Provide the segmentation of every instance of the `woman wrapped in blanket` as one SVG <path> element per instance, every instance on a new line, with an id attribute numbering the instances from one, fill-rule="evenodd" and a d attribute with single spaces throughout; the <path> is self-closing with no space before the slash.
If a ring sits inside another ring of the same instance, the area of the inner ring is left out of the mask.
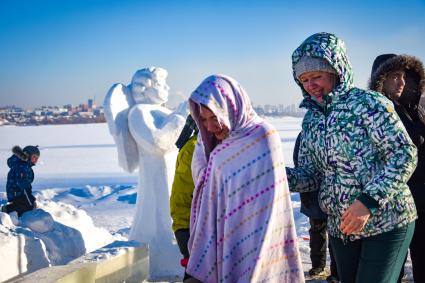
<path id="1" fill-rule="evenodd" d="M 189 282 L 304 282 L 303 273 L 298 248 L 290 197 L 287 182 L 280 138 L 276 129 L 256 114 L 244 89 L 232 78 L 222 75 L 214 75 L 205 79 L 190 97 L 189 102 L 192 114 L 200 131 L 192 162 L 192 173 L 195 183 L 191 214 L 189 247 L 190 255 L 187 272 L 192 277 Z"/>

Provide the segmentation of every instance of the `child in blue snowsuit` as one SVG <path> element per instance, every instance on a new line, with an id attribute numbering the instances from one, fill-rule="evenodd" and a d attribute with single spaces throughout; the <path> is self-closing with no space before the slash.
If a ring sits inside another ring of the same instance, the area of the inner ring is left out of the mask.
<path id="1" fill-rule="evenodd" d="M 25 146 L 22 150 L 18 145 L 12 148 L 13 155 L 6 161 L 10 169 L 7 177 L 6 192 L 7 192 L 8 204 L 2 207 L 2 212 L 10 213 L 16 211 L 19 217 L 25 212 L 36 208 L 36 200 L 32 193 L 32 183 L 34 179 L 34 174 L 32 167 L 37 163 L 40 153 L 38 146 Z"/>

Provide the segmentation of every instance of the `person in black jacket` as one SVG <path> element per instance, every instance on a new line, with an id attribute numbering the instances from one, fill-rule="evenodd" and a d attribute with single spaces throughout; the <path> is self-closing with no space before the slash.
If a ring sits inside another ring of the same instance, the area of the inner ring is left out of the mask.
<path id="1" fill-rule="evenodd" d="M 300 211 L 309 218 L 310 227 L 309 232 L 310 240 L 309 238 L 310 254 L 310 258 L 312 263 L 312 267 L 309 271 L 309 275 L 313 277 L 318 276 L 324 273 L 326 264 L 327 236 L 327 216 L 320 208 L 318 200 L 318 196 L 319 190 L 310 192 L 300 193 L 301 205 Z M 339 282 L 337 268 L 333 253 L 329 244 L 330 263 L 330 274 L 326 280 L 331 283 Z M 298 153 L 302 135 L 302 132 L 298 134 L 295 144 L 293 154 L 293 161 L 295 166 L 298 167 Z"/>
<path id="2" fill-rule="evenodd" d="M 410 137 L 418 149 L 418 163 L 416 169 L 407 184 L 408 184 L 414 199 L 418 215 L 413 238 L 410 245 L 410 253 L 412 262 L 414 282 L 425 282 L 425 243 L 423 240 L 425 237 L 425 126 L 419 117 L 418 109 L 418 105 L 421 95 L 425 95 L 425 77 L 423 64 L 418 58 L 406 55 L 386 54 L 382 54 L 377 57 L 373 64 L 369 86 L 371 90 L 377 91 L 382 93 L 394 102 L 395 109 L 406 129 Z M 401 278 L 403 274 L 403 269 L 400 277 Z"/>
<path id="3" fill-rule="evenodd" d="M 34 179 L 34 174 L 32 167 L 37 163 L 40 153 L 38 146 L 33 146 L 29 145 L 21 149 L 18 145 L 12 148 L 13 155 L 6 161 L 10 169 L 7 178 L 6 191 L 9 204 L 2 207 L 2 212 L 10 213 L 16 211 L 19 217 L 25 212 L 36 208 L 36 200 L 32 193 L 32 183 Z"/>

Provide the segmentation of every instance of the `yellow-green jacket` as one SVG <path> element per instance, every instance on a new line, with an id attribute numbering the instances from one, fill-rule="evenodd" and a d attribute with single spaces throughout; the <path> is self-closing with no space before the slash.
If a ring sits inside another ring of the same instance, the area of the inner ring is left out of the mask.
<path id="1" fill-rule="evenodd" d="M 190 213 L 192 200 L 192 196 L 194 188 L 194 183 L 192 178 L 191 167 L 193 153 L 197 140 L 197 136 L 192 136 L 181 149 L 178 155 L 176 165 L 176 170 L 174 178 L 170 200 L 170 208 L 171 216 L 173 221 L 172 228 L 174 232 L 180 229 L 189 229 Z"/>

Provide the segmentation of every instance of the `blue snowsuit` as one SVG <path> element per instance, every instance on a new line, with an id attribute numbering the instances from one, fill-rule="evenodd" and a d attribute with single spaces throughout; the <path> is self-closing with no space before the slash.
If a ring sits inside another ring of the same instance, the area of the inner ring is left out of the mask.
<path id="1" fill-rule="evenodd" d="M 6 206 L 6 212 L 9 213 L 13 211 L 17 211 L 20 217 L 23 212 L 34 209 L 35 204 L 35 198 L 32 194 L 32 183 L 34 179 L 34 173 L 31 167 L 35 165 L 29 160 L 24 160 L 14 154 L 6 161 L 10 169 L 8 173 L 7 180 L 6 189 L 8 201 L 12 203 Z"/>

